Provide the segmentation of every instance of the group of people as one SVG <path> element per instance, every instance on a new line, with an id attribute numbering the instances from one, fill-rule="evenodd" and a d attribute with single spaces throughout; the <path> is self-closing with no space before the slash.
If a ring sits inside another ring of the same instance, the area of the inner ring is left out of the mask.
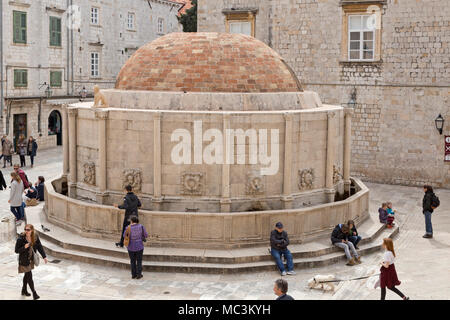
<path id="1" fill-rule="evenodd" d="M 20 160 L 20 167 L 26 167 L 26 162 L 25 155 L 30 157 L 31 166 L 33 169 L 34 163 L 34 159 L 37 153 L 38 145 L 35 139 L 31 135 L 28 139 L 21 133 L 17 141 L 16 150 L 19 156 Z M 1 149 L 2 153 L 0 156 L 0 161 L 3 157 L 4 161 L 3 169 L 9 161 L 10 166 L 12 166 L 12 156 L 14 153 L 14 148 L 13 144 L 6 135 L 3 135 L 1 139 Z"/>
<path id="2" fill-rule="evenodd" d="M 125 209 L 123 225 L 120 241 L 116 243 L 117 248 L 127 246 L 130 262 L 132 279 L 142 279 L 142 264 L 144 245 L 148 234 L 144 226 L 139 223 L 138 210 L 141 206 L 140 200 L 133 192 L 131 185 L 127 185 L 124 190 L 126 194 L 121 205 L 115 204 L 114 206 L 120 209 Z M 15 252 L 19 254 L 19 273 L 24 273 L 22 295 L 31 296 L 27 291 L 27 284 L 30 288 L 34 299 L 39 299 L 34 287 L 31 270 L 35 267 L 35 257 L 38 251 L 47 264 L 46 255 L 33 226 L 28 223 L 25 227 L 25 232 L 21 234 L 17 240 Z M 358 245 L 362 238 L 358 233 L 354 220 L 349 220 L 345 223 L 336 225 L 331 234 L 331 241 L 334 246 L 344 250 L 347 260 L 347 265 L 351 266 L 361 263 L 361 259 L 357 251 Z M 380 276 L 375 287 L 381 287 L 381 301 L 386 298 L 386 288 L 396 293 L 404 300 L 410 299 L 395 287 L 401 284 L 398 278 L 394 263 L 396 255 L 394 249 L 393 239 L 385 238 L 381 246 L 385 250 L 381 263 Z M 289 237 L 283 226 L 282 222 L 277 222 L 270 236 L 270 251 L 282 276 L 289 275 L 295 275 L 293 257 L 288 248 L 289 243 Z M 425 185 L 424 189 L 423 210 L 426 222 L 426 233 L 423 238 L 432 238 L 431 214 L 439 205 L 439 200 L 433 192 L 431 186 Z M 24 172 L 16 164 L 11 174 L 12 180 L 11 193 L 21 191 L 28 180 Z M 277 300 L 295 300 L 287 294 L 288 284 L 285 279 L 277 279 L 274 285 L 273 291 L 278 296 Z M 396 211 L 392 209 L 392 203 L 383 203 L 379 211 L 380 215 L 380 222 L 393 225 L 393 219 L 388 218 L 394 216 Z M 22 205 L 12 207 L 20 201 L 12 203 L 10 196 L 11 210 L 18 218 Z M 282 259 L 283 255 L 287 263 L 287 272 Z M 39 183 L 44 181 L 43 177 L 39 177 Z M 36 190 L 38 195 L 40 191 Z"/>
<path id="3" fill-rule="evenodd" d="M 394 223 L 396 210 L 395 211 L 392 207 L 392 203 L 390 202 L 383 202 L 381 206 L 378 211 L 379 213 L 379 222 L 385 224 L 387 228 L 391 228 L 396 224 Z"/>
<path id="4" fill-rule="evenodd" d="M 22 170 L 18 164 L 14 164 L 14 171 L 10 172 L 11 179 L 10 190 L 10 194 L 8 202 L 10 206 L 11 211 L 15 217 L 17 225 L 24 221 L 26 222 L 25 207 L 28 205 L 33 205 L 37 204 L 37 201 L 44 201 L 44 186 L 45 178 L 40 175 L 34 185 L 28 180 L 26 173 Z M 1 190 L 6 189 L 7 186 L 4 178 L 0 170 L 0 176 Z"/>

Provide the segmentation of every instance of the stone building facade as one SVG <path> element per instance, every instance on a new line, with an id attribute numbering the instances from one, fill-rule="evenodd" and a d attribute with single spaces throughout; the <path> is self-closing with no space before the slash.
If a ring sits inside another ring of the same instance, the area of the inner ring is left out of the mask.
<path id="1" fill-rule="evenodd" d="M 36 138 L 40 149 L 62 144 L 62 130 L 61 105 L 78 101 L 84 87 L 88 98 L 92 95 L 93 86 L 97 84 L 102 88 L 110 88 L 114 86 L 116 76 L 124 62 L 142 45 L 168 33 L 181 30 L 177 17 L 178 11 L 183 5 L 173 1 L 161 0 L 129 0 L 125 1 L 107 0 L 0 0 L 2 8 L 1 35 L 2 50 L 0 59 L 2 63 L 1 94 L 1 112 L 0 133 L 5 133 L 13 140 L 17 140 L 19 133 Z"/>
<path id="2" fill-rule="evenodd" d="M 295 72 L 306 90 L 317 91 L 325 103 L 342 105 L 354 102 L 352 138 L 352 175 L 376 182 L 411 185 L 429 183 L 439 187 L 450 188 L 450 162 L 444 162 L 444 135 L 450 135 L 450 7 L 447 0 L 411 1 L 390 0 L 198 0 L 198 31 L 232 32 L 239 29 L 265 42 L 280 54 Z M 436 129 L 435 120 L 440 113 L 445 120 L 442 136 Z M 356 16 L 364 16 L 360 26 Z M 239 23 L 251 26 L 239 28 Z"/>

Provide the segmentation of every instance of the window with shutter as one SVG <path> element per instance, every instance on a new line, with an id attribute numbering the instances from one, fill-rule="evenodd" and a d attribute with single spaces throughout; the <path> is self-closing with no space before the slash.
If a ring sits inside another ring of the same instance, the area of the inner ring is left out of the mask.
<path id="1" fill-rule="evenodd" d="M 14 69 L 14 87 L 27 87 L 27 70 L 25 69 Z"/>
<path id="2" fill-rule="evenodd" d="M 26 12 L 17 11 L 13 11 L 13 42 L 16 43 L 21 43 L 25 44 L 27 40 L 26 36 L 27 36 L 27 20 Z"/>
<path id="3" fill-rule="evenodd" d="M 61 19 L 56 17 L 50 17 L 49 25 L 50 27 L 50 45 L 52 46 L 56 46 L 60 47 L 61 45 Z"/>
<path id="4" fill-rule="evenodd" d="M 62 72 L 60 71 L 50 71 L 50 86 L 53 87 L 62 87 Z"/>

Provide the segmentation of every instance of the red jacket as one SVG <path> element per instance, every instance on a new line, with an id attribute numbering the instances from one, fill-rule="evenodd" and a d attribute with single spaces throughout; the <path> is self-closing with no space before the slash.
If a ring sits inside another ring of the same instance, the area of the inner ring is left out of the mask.
<path id="1" fill-rule="evenodd" d="M 30 187 L 29 182 L 28 184 L 28 180 L 25 173 L 22 169 L 19 168 L 18 171 L 18 173 L 23 182 L 24 186 L 24 189 L 26 189 Z"/>

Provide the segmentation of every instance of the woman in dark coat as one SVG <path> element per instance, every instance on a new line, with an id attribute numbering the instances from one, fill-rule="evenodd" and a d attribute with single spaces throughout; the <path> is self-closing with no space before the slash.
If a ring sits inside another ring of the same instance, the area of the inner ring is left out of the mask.
<path id="1" fill-rule="evenodd" d="M 24 273 L 23 282 L 22 295 L 26 296 L 30 296 L 30 293 L 27 292 L 27 285 L 29 285 L 31 290 L 33 294 L 33 299 L 36 300 L 40 298 L 36 292 L 34 286 L 32 275 L 32 271 L 34 268 L 34 255 L 37 254 L 37 250 L 40 253 L 46 264 L 48 261 L 46 255 L 39 238 L 34 229 L 33 225 L 27 224 L 25 227 L 25 232 L 19 235 L 16 244 L 15 248 L 15 252 L 19 254 L 19 260 L 18 273 Z"/>
<path id="2" fill-rule="evenodd" d="M 40 201 L 44 201 L 44 185 L 45 179 L 43 176 L 39 176 L 38 179 L 39 180 L 35 183 L 35 187 L 37 191 L 37 199 Z"/>
<path id="3" fill-rule="evenodd" d="M 6 189 L 7 187 L 4 177 L 0 169 L 0 190 Z"/>
<path id="4" fill-rule="evenodd" d="M 31 166 L 33 169 L 34 161 L 34 157 L 35 157 L 37 152 L 38 146 L 35 139 L 31 136 L 30 136 L 27 143 L 27 155 L 30 156 Z"/>

